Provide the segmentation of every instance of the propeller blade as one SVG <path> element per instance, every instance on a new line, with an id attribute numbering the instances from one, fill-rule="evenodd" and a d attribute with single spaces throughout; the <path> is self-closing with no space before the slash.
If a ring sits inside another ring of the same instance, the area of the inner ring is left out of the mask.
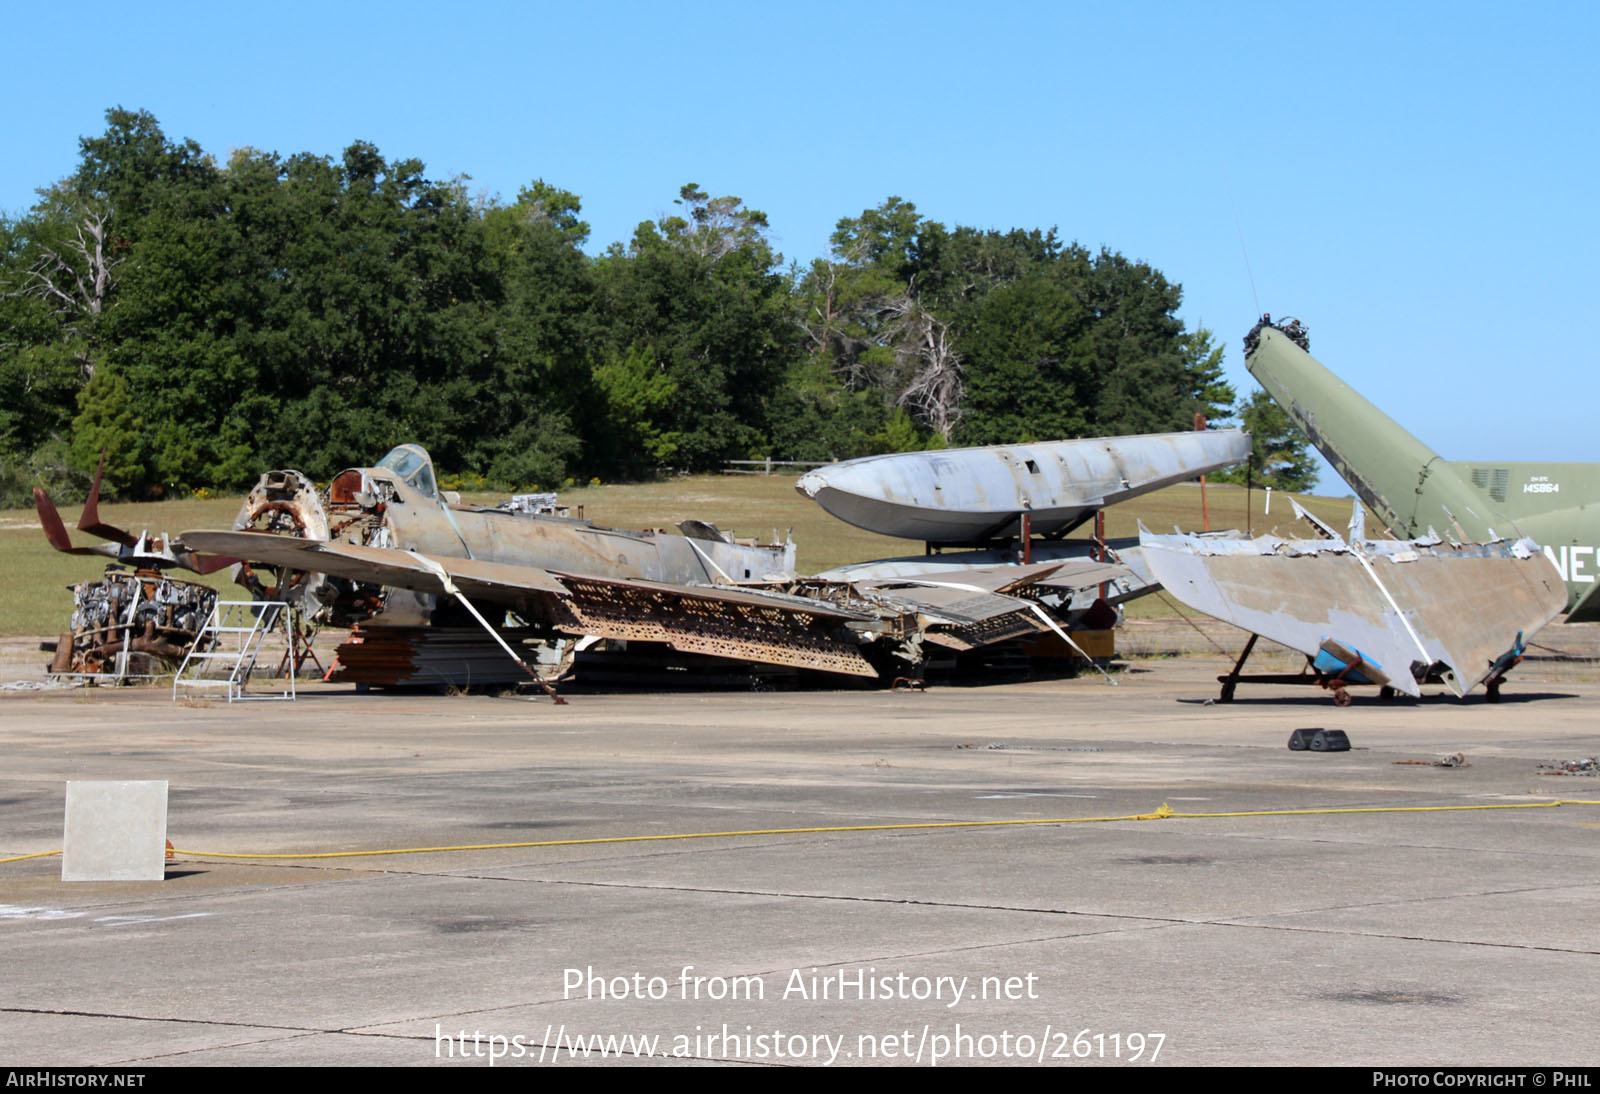
<path id="1" fill-rule="evenodd" d="M 100 522 L 98 507 L 105 460 L 105 454 L 103 450 L 94 478 L 91 490 L 85 504 L 77 526 L 81 530 L 104 539 L 130 547 L 136 546 L 138 538 L 123 529 Z"/>

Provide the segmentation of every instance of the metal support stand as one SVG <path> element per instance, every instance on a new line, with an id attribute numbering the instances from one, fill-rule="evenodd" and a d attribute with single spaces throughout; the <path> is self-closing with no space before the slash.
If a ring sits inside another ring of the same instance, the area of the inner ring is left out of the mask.
<path id="1" fill-rule="evenodd" d="M 1219 697 L 1219 701 L 1224 703 L 1233 701 L 1237 684 L 1241 678 L 1241 670 L 1250 655 L 1259 636 L 1252 633 L 1235 663 L 1230 673 L 1218 677 L 1219 682 L 1223 685 Z"/>
<path id="2" fill-rule="evenodd" d="M 292 643 L 281 658 L 276 675 L 281 678 L 293 674 L 303 674 L 307 659 L 315 665 L 318 672 L 325 676 L 326 672 L 313 648 L 315 632 L 306 625 L 305 615 L 290 608 L 289 621 L 289 631 Z M 293 665 L 289 665 L 292 657 Z"/>
<path id="3" fill-rule="evenodd" d="M 1306 666 L 1298 673 L 1267 673 L 1244 675 L 1242 670 L 1260 636 L 1251 634 L 1231 671 L 1216 678 L 1222 686 L 1218 701 L 1225 703 L 1234 701 L 1236 686 L 1241 683 L 1256 684 L 1315 685 L 1331 691 L 1334 703 L 1340 707 L 1349 706 L 1353 699 L 1347 688 L 1363 681 L 1353 681 L 1346 677 L 1361 666 L 1354 661 L 1335 675 L 1316 669 L 1310 656 L 1306 657 Z M 1392 700 L 1399 692 L 1387 683 L 1379 686 L 1379 699 Z M 1443 683 L 1438 675 L 1431 673 L 1421 679 L 1421 683 Z"/>
<path id="4" fill-rule="evenodd" d="M 1314 667 L 1312 658 L 1306 657 L 1306 668 L 1296 674 L 1259 674 L 1243 675 L 1242 669 L 1260 636 L 1252 633 L 1232 670 L 1217 678 L 1222 687 L 1218 702 L 1233 702 L 1238 683 L 1305 685 L 1315 684 L 1332 692 L 1335 704 L 1342 707 L 1350 705 L 1352 700 L 1347 690 L 1346 674 L 1358 667 L 1352 663 L 1338 674 L 1324 673 Z"/>
<path id="5" fill-rule="evenodd" d="M 1095 512 L 1094 523 L 1094 542 L 1096 546 L 1095 559 L 1103 564 L 1108 561 L 1108 548 L 1105 541 L 1105 525 L 1104 510 L 1100 509 Z M 1100 601 L 1106 601 L 1107 583 L 1103 581 L 1099 583 L 1097 595 Z"/>

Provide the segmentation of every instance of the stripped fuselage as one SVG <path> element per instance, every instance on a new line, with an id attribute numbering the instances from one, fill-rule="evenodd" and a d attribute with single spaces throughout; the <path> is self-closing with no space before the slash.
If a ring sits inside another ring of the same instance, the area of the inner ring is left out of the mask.
<path id="1" fill-rule="evenodd" d="M 1237 430 L 1204 431 L 901 453 L 863 458 L 821 467 L 802 476 L 795 487 L 841 520 L 881 534 L 939 545 L 981 545 L 1033 535 L 1053 538 L 1071 530 L 1108 506 L 1246 459 L 1249 452 L 1249 435 Z"/>
<path id="2" fill-rule="evenodd" d="M 784 580 L 794 575 L 794 544 L 740 545 L 703 522 L 685 522 L 682 535 L 601 528 L 586 520 L 510 509 L 468 506 L 438 487 L 430 457 L 417 445 L 401 445 L 373 467 L 344 469 L 322 493 L 297 470 L 266 472 L 247 497 L 234 524 L 235 531 L 270 531 L 308 539 L 567 573 L 680 584 L 730 584 Z M 313 610 L 329 608 L 341 624 L 383 613 L 389 623 L 426 615 L 434 606 L 426 601 L 412 603 L 391 595 L 378 604 L 379 591 L 329 579 L 322 573 L 295 573 L 279 592 Z M 261 599 L 271 598 L 267 578 L 245 565 L 236 576 Z"/>

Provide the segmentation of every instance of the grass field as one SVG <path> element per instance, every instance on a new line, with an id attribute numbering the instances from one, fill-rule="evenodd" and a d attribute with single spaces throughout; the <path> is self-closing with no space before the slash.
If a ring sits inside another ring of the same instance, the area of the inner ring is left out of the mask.
<path id="1" fill-rule="evenodd" d="M 562 504 L 584 507 L 584 515 L 598 524 L 621 528 L 671 528 L 677 521 L 691 517 L 713 522 L 725 531 L 766 540 L 776 532 L 781 539 L 791 528 L 797 545 L 799 570 L 807 574 L 850 562 L 919 553 L 919 544 L 876 535 L 839 522 L 793 489 L 793 476 L 701 475 L 654 483 L 583 487 L 562 493 Z M 0 588 L 0 637 L 54 636 L 66 627 L 73 600 L 67 586 L 97 577 L 104 569 L 104 559 L 59 554 L 45 542 L 33 510 L 0 510 L 0 557 L 5 560 L 4 584 Z M 239 497 L 101 506 L 102 519 L 119 527 L 158 534 L 201 528 L 230 529 L 239 507 Z M 1201 528 L 1201 492 L 1197 485 L 1184 483 L 1107 510 L 1107 536 L 1135 536 L 1140 519 L 1154 531 Z M 1246 492 L 1240 487 L 1211 485 L 1206 493 L 1211 529 L 1246 526 Z M 1286 498 L 1275 498 L 1271 516 L 1264 514 L 1265 493 L 1257 489 L 1251 496 L 1252 528 L 1259 534 L 1275 525 L 1287 535 L 1294 523 Z M 1340 528 L 1349 520 L 1350 500 L 1313 497 L 1299 499 L 1319 516 Z M 1157 598 L 1146 598 L 1129 607 L 1134 617 L 1160 617 L 1171 611 Z M 175 575 L 241 593 L 224 572 L 202 579 L 178 570 Z M 62 513 L 69 528 L 77 521 L 75 507 Z M 81 546 L 94 541 L 74 531 L 74 542 Z M 468 500 L 492 503 L 500 499 L 483 495 Z"/>

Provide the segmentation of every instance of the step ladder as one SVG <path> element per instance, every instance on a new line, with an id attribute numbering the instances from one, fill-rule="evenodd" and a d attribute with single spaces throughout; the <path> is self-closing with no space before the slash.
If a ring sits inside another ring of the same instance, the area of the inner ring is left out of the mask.
<path id="1" fill-rule="evenodd" d="M 217 600 L 207 621 L 173 680 L 173 700 L 223 688 L 229 702 L 252 700 L 295 700 L 295 658 L 289 657 L 286 685 L 279 692 L 264 694 L 246 694 L 245 687 L 250 681 L 262 643 L 269 633 L 281 631 L 286 647 L 293 651 L 292 610 L 287 603 L 275 601 L 231 601 Z"/>

